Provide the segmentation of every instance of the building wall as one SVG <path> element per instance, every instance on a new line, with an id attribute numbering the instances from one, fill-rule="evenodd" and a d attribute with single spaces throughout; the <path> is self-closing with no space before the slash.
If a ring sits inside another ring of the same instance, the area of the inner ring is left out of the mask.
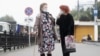
<path id="1" fill-rule="evenodd" d="M 76 42 L 81 42 L 81 41 L 84 35 L 85 36 L 89 34 L 92 36 L 92 40 L 94 40 L 94 27 L 92 26 L 75 26 L 75 36 Z"/>

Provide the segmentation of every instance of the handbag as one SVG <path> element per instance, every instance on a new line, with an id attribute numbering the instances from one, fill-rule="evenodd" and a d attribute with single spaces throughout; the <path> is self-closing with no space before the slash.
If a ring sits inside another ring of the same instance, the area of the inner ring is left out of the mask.
<path id="1" fill-rule="evenodd" d="M 66 48 L 65 53 L 68 52 L 73 53 L 71 52 L 76 52 L 76 49 L 74 37 L 73 35 L 67 35 L 69 36 L 65 36 L 65 50 Z"/>

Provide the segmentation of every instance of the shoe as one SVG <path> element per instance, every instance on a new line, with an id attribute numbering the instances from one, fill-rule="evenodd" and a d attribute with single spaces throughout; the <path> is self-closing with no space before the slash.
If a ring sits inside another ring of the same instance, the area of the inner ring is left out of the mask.
<path id="1" fill-rule="evenodd" d="M 40 56 L 45 56 L 44 52 L 43 54 L 40 54 Z"/>
<path id="2" fill-rule="evenodd" d="M 52 54 L 47 54 L 47 56 L 52 56 Z"/>

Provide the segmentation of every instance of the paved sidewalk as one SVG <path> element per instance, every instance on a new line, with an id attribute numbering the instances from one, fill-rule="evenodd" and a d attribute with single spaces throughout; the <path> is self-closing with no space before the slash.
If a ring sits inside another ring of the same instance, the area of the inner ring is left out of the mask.
<path id="1" fill-rule="evenodd" d="M 76 53 L 72 53 L 71 56 L 100 56 L 100 46 L 91 45 L 85 44 L 76 44 L 77 50 L 77 52 Z M 38 46 L 33 46 L 31 47 L 18 50 L 5 53 L 4 52 L 0 52 L 0 56 L 39 56 L 39 54 L 37 50 L 38 50 Z M 57 43 L 56 46 L 55 51 L 53 51 L 53 56 L 62 56 L 61 47 L 61 45 Z M 34 50 L 35 50 L 35 51 L 34 52 Z"/>

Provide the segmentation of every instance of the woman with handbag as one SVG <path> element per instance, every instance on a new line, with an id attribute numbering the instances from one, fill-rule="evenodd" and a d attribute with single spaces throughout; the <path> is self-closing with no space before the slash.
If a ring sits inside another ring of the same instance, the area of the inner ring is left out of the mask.
<path id="1" fill-rule="evenodd" d="M 74 35 L 74 21 L 72 16 L 69 12 L 69 7 L 65 5 L 61 5 L 60 8 L 61 12 L 57 19 L 56 25 L 57 24 L 58 25 L 60 29 L 61 43 L 62 48 L 63 56 L 70 56 L 70 51 L 66 50 L 66 48 L 65 45 L 66 47 L 65 43 L 66 45 L 65 41 L 65 37 L 69 35 L 70 37 L 70 35 Z"/>
<path id="2" fill-rule="evenodd" d="M 55 44 L 55 40 L 54 42 L 55 38 L 55 32 L 54 28 L 55 24 L 55 20 L 52 16 L 47 10 L 47 3 L 42 3 L 40 6 L 40 13 L 36 18 L 35 24 L 34 27 L 34 32 L 37 33 L 38 41 L 39 48 L 40 56 L 45 56 L 45 52 L 48 52 L 47 56 L 52 56 L 51 52 L 56 48 L 54 48 Z"/>

